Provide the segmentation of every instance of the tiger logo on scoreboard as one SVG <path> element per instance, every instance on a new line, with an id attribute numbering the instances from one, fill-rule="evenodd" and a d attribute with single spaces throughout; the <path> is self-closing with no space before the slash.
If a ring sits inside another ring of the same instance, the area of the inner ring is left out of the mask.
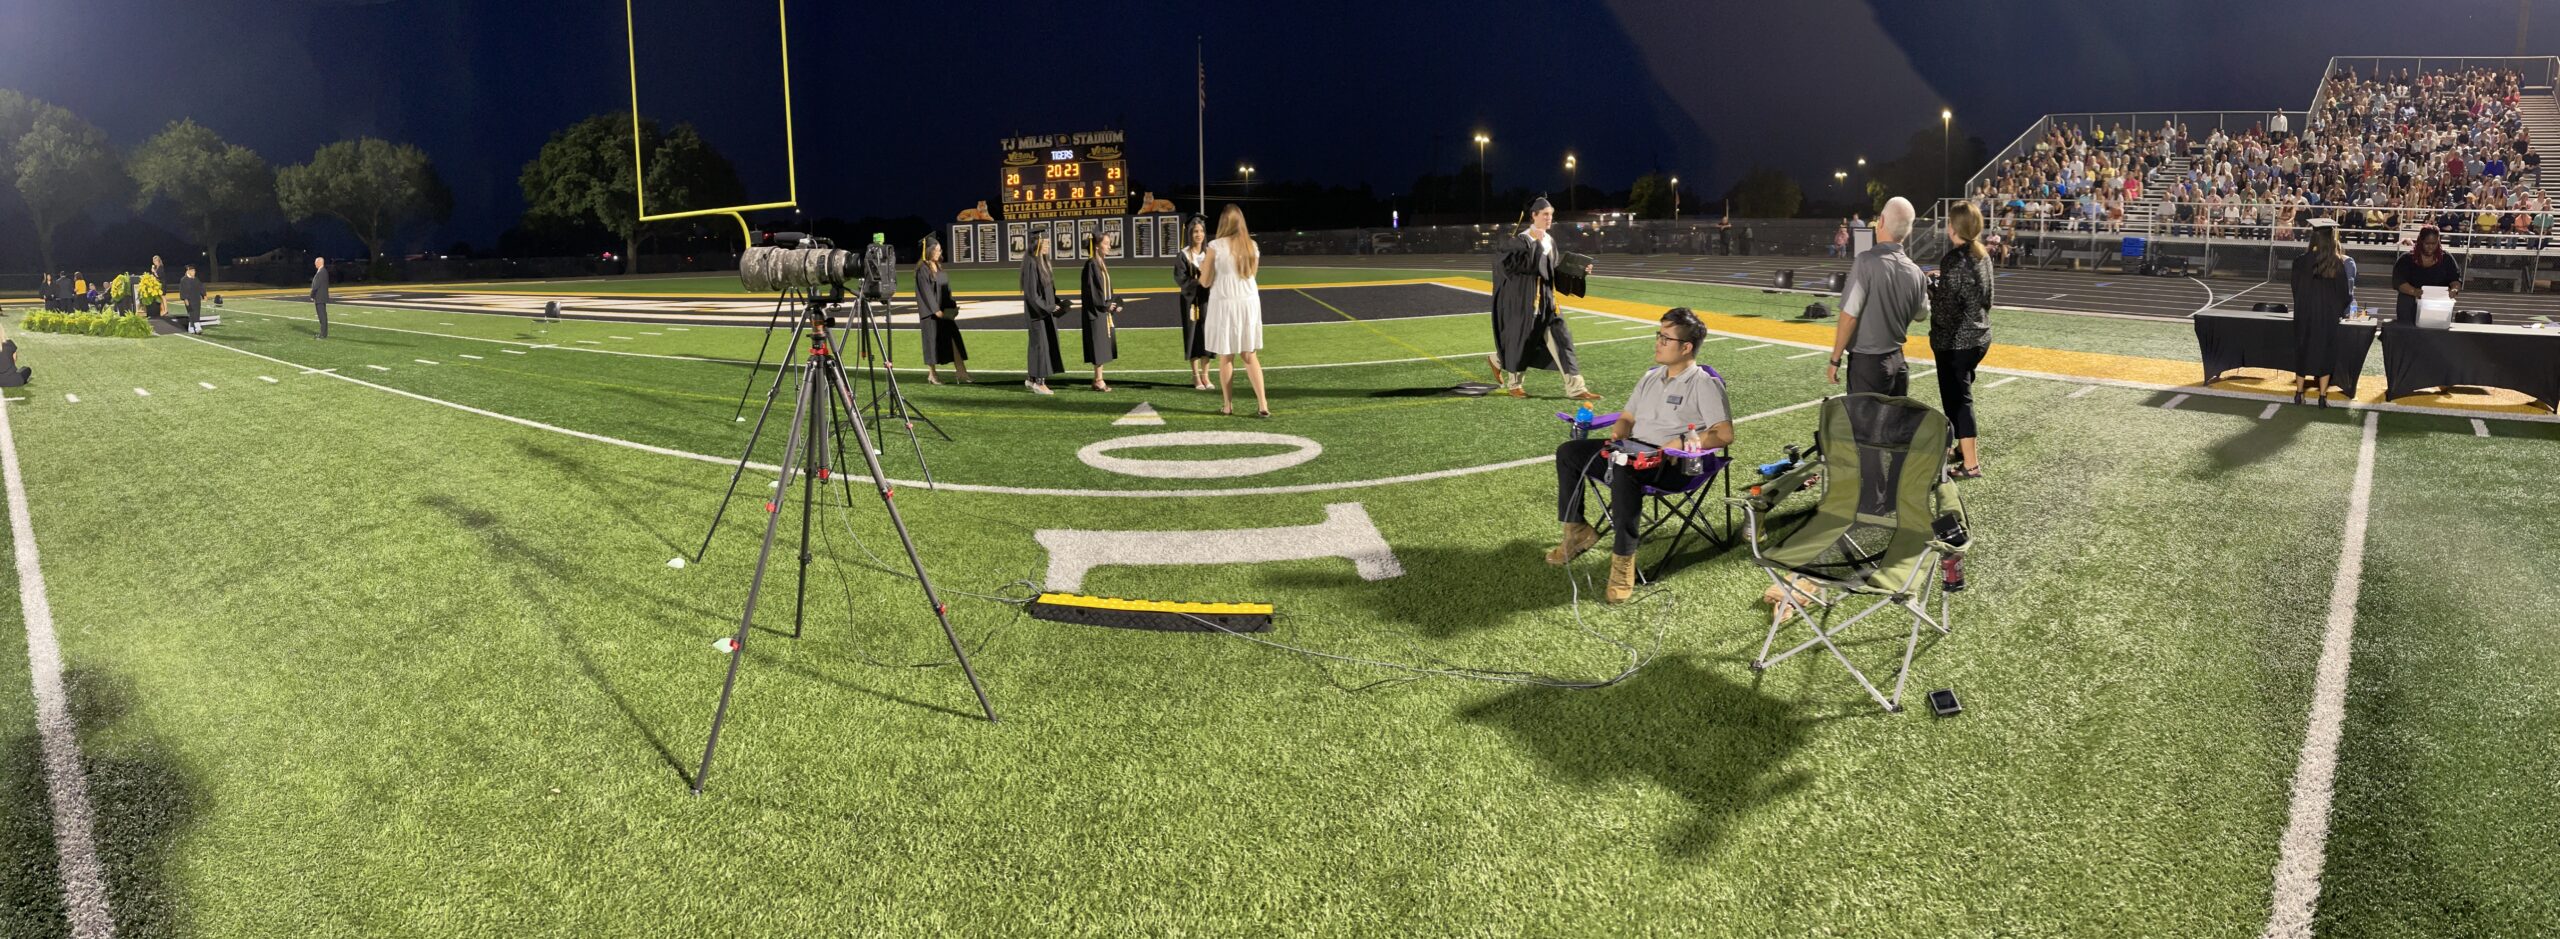
<path id="1" fill-rule="evenodd" d="M 1178 210 L 1172 200 L 1158 198 L 1151 191 L 1144 194 L 1138 214 L 1174 213 Z M 983 210 L 983 201 L 980 206 Z"/>
<path id="2" fill-rule="evenodd" d="M 974 208 L 961 210 L 954 221 L 961 222 L 991 222 L 995 220 L 988 207 L 986 200 L 979 200 Z"/>

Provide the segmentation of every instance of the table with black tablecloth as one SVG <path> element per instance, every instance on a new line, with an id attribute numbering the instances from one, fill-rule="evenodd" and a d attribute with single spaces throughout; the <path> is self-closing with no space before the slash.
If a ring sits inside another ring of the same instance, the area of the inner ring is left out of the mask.
<path id="1" fill-rule="evenodd" d="M 2433 327 L 2393 324 L 2383 330 L 2387 398 L 2398 398 L 2431 388 L 2470 386 L 2505 389 L 2525 393 L 2547 410 L 2560 401 L 2560 328 L 2470 324 Z"/>
<path id="2" fill-rule="evenodd" d="M 2296 328 L 2291 314 L 2230 310 L 2211 310 L 2193 316 L 2207 385 L 2218 380 L 2228 371 L 2238 368 L 2262 368 L 2288 372 L 2296 370 Z M 2376 334 L 2376 323 L 2341 322 L 2337 327 L 2339 331 L 2329 374 L 2348 397 L 2353 397 Z"/>

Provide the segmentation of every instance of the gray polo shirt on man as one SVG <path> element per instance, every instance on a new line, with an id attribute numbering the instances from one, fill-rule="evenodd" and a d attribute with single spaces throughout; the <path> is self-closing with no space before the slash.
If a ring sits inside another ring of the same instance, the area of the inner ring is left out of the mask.
<path id="1" fill-rule="evenodd" d="M 1665 378 L 1666 366 L 1657 366 L 1647 371 L 1631 394 L 1625 418 L 1632 421 L 1632 436 L 1639 441 L 1659 445 L 1669 444 L 1673 439 L 1694 429 L 1700 431 L 1730 420 L 1729 403 L 1722 383 L 1708 374 L 1704 368 L 1694 364 L 1679 376 Z"/>
<path id="2" fill-rule="evenodd" d="M 1858 318 L 1848 351 L 1853 354 L 1878 355 L 1900 351 L 1912 321 L 1929 315 L 1928 278 L 1899 243 L 1879 243 L 1854 259 L 1841 306 L 1843 314 Z"/>

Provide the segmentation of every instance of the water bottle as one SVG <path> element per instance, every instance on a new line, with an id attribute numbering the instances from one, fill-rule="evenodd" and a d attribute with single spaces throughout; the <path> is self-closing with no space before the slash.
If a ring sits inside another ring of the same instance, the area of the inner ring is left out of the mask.
<path id="1" fill-rule="evenodd" d="M 1942 561 L 1942 590 L 1947 593 L 1962 592 L 1966 587 L 1961 555 L 1946 555 Z"/>
<path id="2" fill-rule="evenodd" d="M 1595 416 L 1587 404 L 1578 406 L 1574 416 L 1573 427 L 1573 438 L 1579 440 L 1588 438 L 1594 422 Z"/>

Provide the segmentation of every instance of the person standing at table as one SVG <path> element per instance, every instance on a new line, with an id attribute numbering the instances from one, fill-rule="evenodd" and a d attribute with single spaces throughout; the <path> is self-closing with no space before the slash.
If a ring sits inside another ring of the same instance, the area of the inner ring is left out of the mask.
<path id="1" fill-rule="evenodd" d="M 2339 243 L 2337 222 L 2319 217 L 2310 223 L 2308 248 L 2294 260 L 2291 273 L 2292 311 L 2295 328 L 2295 368 L 2297 385 L 2293 400 L 2299 406 L 2306 384 L 2319 395 L 2319 407 L 2327 407 L 2328 392 L 2333 383 L 2340 321 L 2353 305 L 2353 265 Z"/>
<path id="2" fill-rule="evenodd" d="M 1271 417 L 1257 352 L 1262 345 L 1262 314 L 1257 281 L 1259 254 L 1240 207 L 1230 204 L 1222 210 L 1217 239 L 1207 244 L 1202 276 L 1211 291 L 1203 319 L 1207 350 L 1220 356 L 1219 390 L 1222 396 L 1221 415 L 1232 414 L 1232 381 L 1235 359 L 1243 358 L 1257 403 L 1257 418 Z"/>
<path id="3" fill-rule="evenodd" d="M 1984 220 L 1978 209 L 1968 202 L 1955 202 L 1949 211 L 1950 246 L 1938 262 L 1939 276 L 1932 286 L 1930 343 L 1937 363 L 1937 383 L 1960 465 L 1951 475 L 1962 480 L 1982 477 L 1973 393 L 1976 370 L 1987 355 L 1991 340 L 1989 314 L 1993 301 L 1994 276 L 1990 255 L 1983 241 Z"/>
<path id="4" fill-rule="evenodd" d="M 196 275 L 196 267 L 186 266 L 184 276 L 175 290 L 185 307 L 187 332 L 192 333 L 200 332 L 202 301 L 205 295 L 204 285 Z"/>
<path id="5" fill-rule="evenodd" d="M 957 382 L 964 384 L 971 382 L 966 367 L 967 351 L 956 316 L 956 304 L 950 299 L 949 276 L 943 266 L 942 248 L 937 238 L 928 234 L 922 241 L 915 276 L 920 318 L 920 339 L 928 369 L 928 383 L 940 385 L 939 365 L 954 365 Z"/>
<path id="6" fill-rule="evenodd" d="M 2406 325 L 2417 323 L 2418 302 L 2426 286 L 2446 286 L 2450 295 L 2458 298 L 2462 288 L 2461 271 L 2458 263 L 2443 248 L 2443 235 L 2439 228 L 2431 224 L 2421 228 L 2412 251 L 2395 261 L 2392 274 L 2392 284 L 2398 296 L 2395 323 Z"/>
<path id="7" fill-rule="evenodd" d="M 1026 374 L 1026 387 L 1038 395 L 1049 395 L 1053 393 L 1047 384 L 1048 377 L 1063 370 L 1055 318 L 1059 311 L 1059 299 L 1056 293 L 1048 237 L 1039 237 L 1030 241 L 1030 252 L 1023 260 L 1019 278 L 1024 299 L 1025 314 L 1029 317 Z"/>
<path id="8" fill-rule="evenodd" d="M 1106 256 L 1113 243 L 1109 233 L 1098 232 L 1087 237 L 1084 246 L 1087 257 L 1083 267 L 1080 286 L 1082 319 L 1081 337 L 1085 362 L 1093 367 L 1093 390 L 1106 393 L 1111 390 L 1104 377 L 1104 367 L 1116 359 L 1116 315 L 1123 307 L 1112 287 Z"/>
<path id="9" fill-rule="evenodd" d="M 315 272 L 311 280 L 310 297 L 314 304 L 318 327 L 318 339 L 327 339 L 328 323 L 326 312 L 329 296 L 330 278 L 325 265 L 325 258 L 314 258 Z"/>
<path id="10" fill-rule="evenodd" d="M 1183 340 L 1183 351 L 1192 371 L 1195 390 L 1214 390 L 1209 371 L 1215 357 L 1206 349 L 1203 317 L 1210 290 L 1202 282 L 1202 272 L 1205 261 L 1206 227 L 1204 218 L 1193 216 L 1186 226 L 1187 237 L 1183 247 L 1175 254 L 1174 275 L 1177 288 L 1178 318 Z"/>

